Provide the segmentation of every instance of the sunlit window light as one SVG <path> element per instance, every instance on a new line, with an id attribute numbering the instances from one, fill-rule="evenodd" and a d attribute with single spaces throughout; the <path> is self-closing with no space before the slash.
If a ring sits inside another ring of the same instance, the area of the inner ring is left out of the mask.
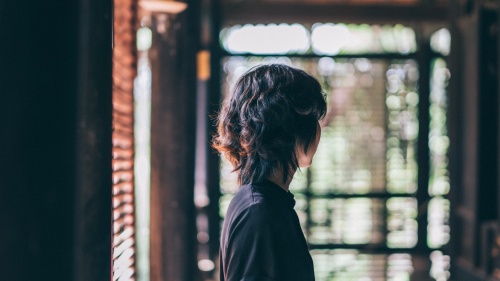
<path id="1" fill-rule="evenodd" d="M 450 257 L 451 256 L 445 255 L 440 251 L 434 251 L 430 254 L 431 264 L 432 262 L 430 273 L 431 277 L 432 277 L 437 281 L 444 281 L 449 280 L 450 276 Z"/>
<path id="2" fill-rule="evenodd" d="M 349 280 L 396 281 L 410 281 L 410 275 L 414 270 L 410 254 L 393 254 L 389 255 L 381 254 L 364 254 L 356 250 L 340 249 L 335 250 L 315 250 L 311 251 L 315 266 L 315 270 L 316 280 L 341 281 Z"/>
<path id="3" fill-rule="evenodd" d="M 309 31 L 303 26 L 299 24 L 294 24 L 290 25 L 286 24 L 253 25 L 248 24 L 243 26 L 236 26 L 226 29 L 222 32 L 223 36 L 223 45 L 226 50 L 232 53 L 274 54 L 305 53 L 309 48 Z"/>
<path id="4" fill-rule="evenodd" d="M 416 158 L 416 142 L 418 135 L 418 95 L 417 91 L 418 87 L 418 70 L 414 61 L 408 61 L 403 64 L 392 64 L 386 73 L 387 80 L 386 85 L 386 105 L 388 118 L 387 123 L 388 133 L 387 142 L 387 190 L 391 193 L 410 193 L 415 192 L 417 185 L 417 174 L 418 170 Z"/>
<path id="5" fill-rule="evenodd" d="M 417 223 L 416 219 L 417 215 L 417 202 L 415 198 L 391 198 L 387 200 L 387 208 L 388 212 L 387 217 L 387 246 L 391 248 L 410 248 L 416 245 L 418 237 L 417 236 Z"/>
<path id="6" fill-rule="evenodd" d="M 438 248 L 443 246 L 447 244 L 450 238 L 449 216 L 450 208 L 450 204 L 449 200 L 439 197 L 435 197 L 430 200 L 428 208 L 428 234 L 427 243 L 430 248 Z"/>
<path id="7" fill-rule="evenodd" d="M 451 36 L 449 30 L 445 28 L 442 28 L 434 33 L 431 38 L 430 42 L 432 50 L 436 52 L 440 53 L 445 56 L 449 54 L 450 50 L 451 42 Z"/>
<path id="8" fill-rule="evenodd" d="M 407 281 L 411 280 L 410 277 L 414 270 L 411 255 L 407 254 L 400 253 L 396 254 L 389 255 L 388 259 L 387 278 L 388 281 Z"/>
<path id="9" fill-rule="evenodd" d="M 430 102 L 430 117 L 429 144 L 430 158 L 429 195 L 434 196 L 445 195 L 449 193 L 450 187 L 448 171 L 448 164 L 449 160 L 447 155 L 450 143 L 447 133 L 447 128 L 446 124 L 447 120 L 447 103 L 448 105 L 446 90 L 447 85 L 450 78 L 450 73 L 444 60 L 440 58 L 434 60 L 432 66 Z"/>
<path id="10" fill-rule="evenodd" d="M 311 37 L 312 49 L 314 53 L 321 55 L 351 54 L 368 53 L 380 53 L 389 52 L 405 54 L 416 51 L 416 41 L 413 29 L 401 25 L 389 26 L 366 25 L 342 24 L 324 23 L 326 24 L 315 24 L 312 28 Z"/>
<path id="11" fill-rule="evenodd" d="M 314 26 L 312 31 L 311 38 L 313 50 L 316 54 L 334 55 L 340 53 L 341 50 L 354 46 L 359 46 L 361 42 L 357 42 L 361 40 L 355 40 L 357 39 L 344 24 L 337 24 L 329 23 Z"/>
<path id="12" fill-rule="evenodd" d="M 450 142 L 447 129 L 447 113 L 448 105 L 447 86 L 451 75 L 444 58 L 436 58 L 431 61 L 430 97 L 429 98 L 430 103 L 429 114 L 429 154 L 430 158 L 429 165 L 430 166 L 429 173 L 428 192 L 431 197 L 428 206 L 427 215 L 427 244 L 429 248 L 439 249 L 446 245 L 450 239 L 450 201 L 444 197 L 450 192 L 450 183 L 448 165 L 449 162 L 448 153 Z M 430 256 L 431 262 L 430 275 L 437 281 L 445 281 L 450 279 L 450 257 L 439 250 L 432 252 Z M 443 28 L 435 32 L 431 37 L 430 45 L 433 51 L 445 55 L 449 55 L 451 39 L 449 31 Z"/>
<path id="13" fill-rule="evenodd" d="M 393 53 L 408 54 L 416 51 L 416 39 L 414 30 L 400 24 L 392 26 L 386 25 L 382 26 L 362 24 L 324 23 L 316 23 L 309 28 L 299 24 L 284 24 L 254 25 L 248 24 L 243 26 L 239 25 L 231 26 L 223 29 L 220 34 L 221 44 L 226 51 L 233 54 L 295 54 L 313 53 L 319 55 L 355 54 L 368 53 Z"/>
<path id="14" fill-rule="evenodd" d="M 139 51 L 148 51 L 152 44 L 152 30 L 146 27 L 142 27 L 137 30 L 137 39 L 136 43 L 138 52 Z"/>
<path id="15" fill-rule="evenodd" d="M 214 262 L 209 259 L 203 259 L 198 261 L 198 268 L 202 271 L 212 271 L 215 267 L 215 266 Z"/>
<path id="16" fill-rule="evenodd" d="M 151 46 L 151 38 L 152 34 L 150 28 L 142 27 L 137 32 L 138 62 L 138 71 L 134 86 L 135 114 L 134 112 L 135 164 L 135 189 L 136 219 L 135 223 L 137 244 L 137 259 L 136 263 L 137 275 L 136 277 L 138 281 L 146 281 L 150 279 L 149 265 L 150 219 L 150 147 L 151 102 L 151 82 L 152 76 L 150 63 L 148 57 L 148 51 Z"/>

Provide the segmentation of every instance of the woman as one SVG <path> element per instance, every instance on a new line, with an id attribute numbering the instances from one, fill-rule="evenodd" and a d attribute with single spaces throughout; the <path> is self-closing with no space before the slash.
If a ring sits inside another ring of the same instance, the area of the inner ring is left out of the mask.
<path id="1" fill-rule="evenodd" d="M 288 189 L 293 176 L 299 167 L 309 167 L 316 151 L 320 137 L 319 121 L 323 118 L 326 112 L 326 105 L 320 85 L 316 79 L 303 71 L 288 66 L 275 64 L 259 66 L 250 70 L 239 79 L 230 98 L 225 103 L 220 113 L 218 121 L 218 134 L 214 139 L 214 147 L 228 159 L 238 173 L 238 177 L 241 187 L 229 205 L 221 235 L 220 260 L 220 281 L 239 281 L 296 280 L 305 281 L 314 280 L 313 263 L 294 208 L 295 201 Z"/>

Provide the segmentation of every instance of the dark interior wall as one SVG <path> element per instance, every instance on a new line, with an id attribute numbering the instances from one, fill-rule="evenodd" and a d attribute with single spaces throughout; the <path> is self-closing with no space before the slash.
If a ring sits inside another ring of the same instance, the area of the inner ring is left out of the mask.
<path id="1" fill-rule="evenodd" d="M 500 270 L 498 254 L 500 230 L 498 200 L 500 195 L 498 178 L 499 160 L 499 88 L 498 83 L 500 79 L 499 66 L 499 32 L 498 25 L 500 6 L 498 2 L 475 1 L 452 1 L 450 8 L 452 12 L 451 30 L 452 34 L 452 52 L 450 58 L 450 65 L 452 76 L 450 83 L 450 106 L 449 125 L 451 142 L 450 159 L 452 192 L 451 196 L 452 220 L 451 228 L 452 238 L 451 249 L 453 268 L 452 275 L 457 280 L 493 280 Z"/>
<path id="2" fill-rule="evenodd" d="M 112 6 L 110 1 L 85 0 L 81 1 L 0 1 L 0 120 L 0 280 L 109 280 L 110 273 L 111 214 L 110 209 L 111 199 L 111 33 Z"/>
<path id="3" fill-rule="evenodd" d="M 31 1 L 22 2 L 12 1 L 2 1 L 0 11 L 1 40 L 0 65 L 0 168 L 0 216 L 1 238 L 0 275 L 9 280 L 33 280 L 40 276 L 45 279 L 70 280 L 73 256 L 69 249 L 73 242 L 73 205 L 76 156 L 76 71 L 77 21 L 76 5 L 70 2 L 54 1 L 47 3 Z M 66 11 L 50 17 L 46 16 L 56 11 Z"/>

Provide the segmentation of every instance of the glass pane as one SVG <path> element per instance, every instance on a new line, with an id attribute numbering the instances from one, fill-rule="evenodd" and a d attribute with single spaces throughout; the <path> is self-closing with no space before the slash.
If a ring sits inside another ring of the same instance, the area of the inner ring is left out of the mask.
<path id="1" fill-rule="evenodd" d="M 440 251 L 433 251 L 430 255 L 431 263 L 432 261 L 432 266 L 430 272 L 431 277 L 438 281 L 444 281 L 449 280 L 450 276 L 450 256 L 446 255 L 445 255 Z"/>
<path id="2" fill-rule="evenodd" d="M 384 192 L 386 183 L 385 176 L 386 162 L 385 164 L 386 107 L 384 103 L 385 79 L 384 74 L 388 64 L 383 61 L 371 61 L 366 59 L 334 60 L 330 58 L 322 58 L 314 62 L 318 65 L 314 72 L 322 83 L 328 98 L 329 112 L 322 122 L 323 126 L 322 137 L 311 169 L 311 192 L 315 194 L 340 193 L 355 194 L 365 194 L 371 192 Z"/>
<path id="3" fill-rule="evenodd" d="M 237 25 L 222 30 L 221 35 L 223 48 L 232 53 L 273 54 L 305 53 L 310 47 L 309 31 L 303 25 L 295 24 L 290 25 L 284 24 L 254 25 L 248 24 L 243 26 Z"/>
<path id="4" fill-rule="evenodd" d="M 439 248 L 447 244 L 450 238 L 449 216 L 450 208 L 449 200 L 442 198 L 450 192 L 450 186 L 448 166 L 449 160 L 447 155 L 449 147 L 449 140 L 447 132 L 447 96 L 446 89 L 450 74 L 444 59 L 438 58 L 433 61 L 431 75 L 430 112 L 429 148 L 430 158 L 429 184 L 428 189 L 429 195 L 433 197 L 429 203 L 428 208 L 428 232 L 427 243 L 430 248 Z"/>
<path id="5" fill-rule="evenodd" d="M 387 191 L 393 193 L 411 193 L 416 191 L 417 185 L 416 179 L 417 179 L 416 143 L 418 135 L 418 107 L 419 97 L 417 92 L 419 75 L 415 61 L 409 61 L 402 63 L 392 63 L 386 73 L 387 84 L 386 84 L 387 126 Z"/>
<path id="6" fill-rule="evenodd" d="M 450 187 L 448 171 L 448 164 L 449 160 L 447 154 L 449 146 L 449 140 L 447 132 L 447 100 L 446 87 L 450 77 L 450 73 L 444 60 L 439 58 L 434 60 L 432 66 L 431 78 L 430 109 L 430 122 L 429 139 L 430 161 L 429 192 L 431 196 L 445 195 L 448 194 Z"/>
<path id="7" fill-rule="evenodd" d="M 428 234 L 427 243 L 430 248 L 439 248 L 447 244 L 450 238 L 449 216 L 450 210 L 450 201 L 441 197 L 435 197 L 430 200 L 428 208 Z"/>
<path id="8" fill-rule="evenodd" d="M 410 248 L 416 245 L 418 239 L 417 232 L 417 200 L 414 198 L 392 198 L 387 200 L 387 246 L 391 248 Z"/>
<path id="9" fill-rule="evenodd" d="M 357 281 L 361 280 L 380 281 L 410 281 L 410 275 L 413 271 L 412 257 L 408 254 L 369 254 L 363 253 L 357 250 L 338 249 L 336 250 L 315 250 L 311 251 L 315 267 L 316 280 L 321 281 Z"/>
<path id="10" fill-rule="evenodd" d="M 413 29 L 399 24 L 394 26 L 388 25 L 379 26 L 379 25 L 331 23 L 317 23 L 311 26 L 296 24 L 279 24 L 237 25 L 224 28 L 220 34 L 222 47 L 231 54 L 304 54 L 333 55 L 342 54 L 391 53 L 408 54 L 416 51 L 416 38 Z"/>
<path id="11" fill-rule="evenodd" d="M 322 55 L 351 54 L 374 53 L 399 53 L 406 54 L 416 51 L 416 41 L 414 31 L 410 28 L 400 25 L 391 26 L 387 25 L 382 26 L 372 25 L 339 24 L 327 23 L 325 24 L 317 24 L 313 25 L 311 35 L 312 50 L 315 54 Z"/>
<path id="12" fill-rule="evenodd" d="M 427 244 L 429 248 L 440 249 L 450 241 L 450 228 L 449 224 L 450 210 L 450 201 L 444 197 L 450 192 L 450 185 L 448 165 L 449 161 L 448 155 L 448 151 L 450 144 L 447 128 L 447 114 L 448 104 L 447 87 L 450 77 L 450 73 L 446 61 L 442 58 L 436 58 L 431 61 L 430 86 L 430 94 L 429 99 L 430 103 L 429 114 L 430 118 L 429 129 L 429 155 L 430 153 L 428 192 L 431 198 L 428 205 Z M 431 264 L 430 274 L 435 280 L 444 281 L 450 279 L 450 257 L 439 250 L 432 252 L 430 256 Z M 448 29 L 440 29 L 433 34 L 430 42 L 432 50 L 445 56 L 449 54 L 451 38 Z"/>
<path id="13" fill-rule="evenodd" d="M 379 199 L 362 198 L 342 199 L 325 199 L 317 198 L 310 201 L 310 230 L 308 240 L 309 244 L 366 244 L 370 243 L 375 244 L 382 243 L 384 239 L 384 205 L 383 200 Z"/>
<path id="14" fill-rule="evenodd" d="M 444 28 L 435 32 L 431 37 L 430 43 L 431 45 L 431 49 L 435 52 L 440 53 L 445 56 L 449 54 L 450 50 L 451 42 L 451 36 L 449 30 L 445 28 Z"/>

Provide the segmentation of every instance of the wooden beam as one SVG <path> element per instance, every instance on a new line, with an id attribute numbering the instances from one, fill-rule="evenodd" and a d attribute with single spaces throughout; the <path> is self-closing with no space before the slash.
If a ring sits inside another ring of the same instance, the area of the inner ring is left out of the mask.
<path id="1" fill-rule="evenodd" d="M 288 23 L 296 23 L 311 24 L 319 22 L 349 23 L 390 24 L 394 24 L 398 23 L 407 24 L 419 22 L 431 22 L 446 23 L 448 18 L 447 15 L 448 9 L 446 5 L 425 5 L 421 4 L 415 5 L 391 5 L 387 4 L 369 5 L 357 5 L 328 2 L 321 3 L 293 2 L 282 3 L 278 2 L 267 2 L 242 1 L 238 2 L 226 2 L 223 6 L 223 25 L 249 24 Z"/>

